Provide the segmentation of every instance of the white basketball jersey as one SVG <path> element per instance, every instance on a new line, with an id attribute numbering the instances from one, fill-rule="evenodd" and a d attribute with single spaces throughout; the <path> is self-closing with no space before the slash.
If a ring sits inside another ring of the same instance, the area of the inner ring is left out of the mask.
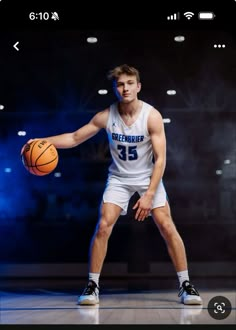
<path id="1" fill-rule="evenodd" d="M 130 126 L 125 125 L 118 111 L 117 102 L 111 105 L 106 129 L 108 136 L 110 151 L 112 158 L 112 163 L 109 168 L 109 176 L 113 175 L 120 178 L 129 179 L 137 184 L 144 179 L 150 179 L 153 169 L 153 155 L 151 139 L 147 127 L 147 120 L 152 106 L 142 101 L 142 108 L 135 122 Z"/>

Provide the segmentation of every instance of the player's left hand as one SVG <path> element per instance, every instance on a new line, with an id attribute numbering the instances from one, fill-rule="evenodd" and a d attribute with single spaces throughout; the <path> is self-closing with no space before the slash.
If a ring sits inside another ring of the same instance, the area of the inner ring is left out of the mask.
<path id="1" fill-rule="evenodd" d="M 135 220 L 142 221 L 144 221 L 149 215 L 152 207 L 152 203 L 153 199 L 152 197 L 146 194 L 144 194 L 136 203 L 133 207 L 134 210 L 137 209 L 135 216 Z"/>

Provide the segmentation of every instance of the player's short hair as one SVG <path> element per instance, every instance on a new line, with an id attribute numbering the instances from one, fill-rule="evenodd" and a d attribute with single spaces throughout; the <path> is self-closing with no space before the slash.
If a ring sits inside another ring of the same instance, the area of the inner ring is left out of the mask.
<path id="1" fill-rule="evenodd" d="M 125 74 L 136 77 L 138 84 L 140 81 L 140 75 L 139 71 L 135 68 L 126 64 L 122 64 L 122 65 L 117 66 L 113 69 L 109 71 L 107 77 L 108 79 L 113 81 L 117 81 L 117 79 L 121 76 L 119 75 Z"/>

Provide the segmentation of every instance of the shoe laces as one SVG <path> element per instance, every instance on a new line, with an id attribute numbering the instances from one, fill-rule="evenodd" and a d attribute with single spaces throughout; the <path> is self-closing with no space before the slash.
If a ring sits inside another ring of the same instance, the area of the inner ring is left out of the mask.
<path id="1" fill-rule="evenodd" d="M 194 286 L 187 281 L 184 281 L 179 291 L 178 297 L 180 297 L 184 292 L 184 291 L 189 295 L 196 295 L 200 296 L 199 295 L 198 291 L 194 288 Z"/>
<path id="2" fill-rule="evenodd" d="M 91 281 L 88 282 L 88 284 L 83 293 L 83 295 L 88 295 L 95 294 L 95 289 L 98 288 L 95 282 L 91 280 Z"/>

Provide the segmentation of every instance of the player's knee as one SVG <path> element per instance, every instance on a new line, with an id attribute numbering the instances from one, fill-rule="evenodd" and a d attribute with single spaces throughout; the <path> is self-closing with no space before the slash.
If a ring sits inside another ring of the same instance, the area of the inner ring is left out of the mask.
<path id="1" fill-rule="evenodd" d="M 112 225 L 110 225 L 108 221 L 104 218 L 99 222 L 99 223 L 97 227 L 97 228 L 96 232 L 97 236 L 106 238 L 110 236 L 112 229 Z"/>
<path id="2" fill-rule="evenodd" d="M 158 226 L 160 231 L 163 237 L 168 238 L 174 235 L 176 230 L 175 231 L 175 227 L 173 223 L 171 222 L 173 221 L 163 221 L 165 222 L 161 222 Z"/>
<path id="3" fill-rule="evenodd" d="M 165 209 L 162 210 L 158 210 L 158 213 L 155 214 L 154 220 L 159 229 L 162 236 L 168 239 L 169 238 L 176 234 L 176 228 L 171 217 L 170 212 L 166 212 L 168 211 Z"/>

